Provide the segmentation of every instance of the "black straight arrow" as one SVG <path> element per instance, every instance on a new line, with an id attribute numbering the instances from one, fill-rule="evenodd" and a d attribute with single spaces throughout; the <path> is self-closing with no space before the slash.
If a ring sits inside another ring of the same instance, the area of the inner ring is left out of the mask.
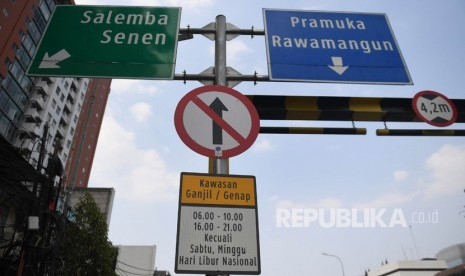
<path id="1" fill-rule="evenodd" d="M 212 119 L 213 135 L 213 144 L 220 145 L 224 144 L 223 143 L 222 128 L 213 120 Z M 217 97 L 209 106 L 211 110 L 217 114 L 221 119 L 223 111 L 228 111 L 228 110 L 218 97 Z"/>

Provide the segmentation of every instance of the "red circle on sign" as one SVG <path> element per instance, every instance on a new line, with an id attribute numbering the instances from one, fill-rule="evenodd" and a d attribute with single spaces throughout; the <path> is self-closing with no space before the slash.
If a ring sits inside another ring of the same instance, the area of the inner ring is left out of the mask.
<path id="1" fill-rule="evenodd" d="M 228 87 L 215 85 L 209 85 L 194 89 L 183 97 L 178 104 L 175 111 L 174 120 L 176 131 L 183 142 L 192 150 L 202 155 L 213 158 L 229 158 L 240 154 L 250 148 L 255 141 L 259 133 L 260 123 L 259 117 L 255 107 L 249 99 L 239 92 Z M 215 148 L 222 148 L 219 146 L 205 147 L 202 142 L 195 139 L 185 124 L 186 122 L 184 114 L 189 104 L 193 104 L 197 107 L 210 119 L 221 127 L 222 131 L 227 133 L 236 141 L 238 145 L 228 149 L 223 150 L 219 153 Z M 212 111 L 208 105 L 199 98 L 199 96 L 208 93 L 217 93 L 218 97 L 227 96 L 232 97 L 243 105 L 248 114 L 241 113 L 242 116 L 247 116 L 250 121 L 250 128 L 245 136 L 241 134 L 230 124 Z"/>
<path id="2" fill-rule="evenodd" d="M 454 103 L 445 96 L 435 91 L 425 90 L 417 93 L 414 97 L 412 101 L 412 106 L 417 116 L 423 121 L 431 125 L 439 127 L 445 127 L 450 125 L 456 122 L 458 116 L 458 112 L 456 108 Z M 441 116 L 436 116 L 436 113 L 441 113 L 443 112 L 452 113 L 449 118 L 439 117 Z M 419 107 L 418 104 L 422 102 L 419 101 L 426 99 L 430 101 L 431 106 L 427 106 L 423 104 Z M 442 104 L 438 104 L 431 102 L 436 98 L 440 98 L 443 102 Z"/>

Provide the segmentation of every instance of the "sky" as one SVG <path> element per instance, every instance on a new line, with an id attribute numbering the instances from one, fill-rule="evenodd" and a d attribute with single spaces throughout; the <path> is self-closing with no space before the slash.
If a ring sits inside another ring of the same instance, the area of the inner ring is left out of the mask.
<path id="1" fill-rule="evenodd" d="M 355 122 L 356 127 L 367 128 L 367 135 L 357 136 L 260 134 L 250 149 L 230 160 L 230 174 L 256 176 L 257 186 L 259 226 L 262 276 L 309 275 L 317 276 L 340 275 L 341 269 L 336 258 L 324 256 L 322 252 L 338 256 L 343 262 L 346 276 L 360 276 L 368 269 L 375 270 L 386 260 L 390 262 L 431 257 L 445 247 L 465 241 L 465 192 L 465 139 L 458 137 L 377 137 L 375 131 L 384 127 L 383 123 Z M 156 268 L 169 271 L 174 275 L 174 269 L 180 172 L 208 173 L 208 158 L 194 152 L 181 141 L 174 127 L 174 113 L 179 100 L 190 91 L 203 85 L 195 81 L 153 80 L 132 80 L 114 79 L 112 85 L 88 187 L 114 187 L 116 192 L 110 226 L 109 237 L 115 245 L 157 245 Z M 214 21 L 217 15 L 223 14 L 228 22 L 242 29 L 264 29 L 262 8 L 381 13 L 386 13 L 413 81 L 413 85 L 381 85 L 324 83 L 242 82 L 233 89 L 247 95 L 279 95 L 413 98 L 418 91 L 435 90 L 452 99 L 463 99 L 463 74 L 465 34 L 465 2 L 461 0 L 434 1 L 430 0 L 352 0 L 277 1 L 164 0 L 147 1 L 139 0 L 76 0 L 76 4 L 139 6 L 167 6 L 182 7 L 180 28 L 200 28 Z M 329 225 L 320 220 L 308 225 L 297 222 L 287 226 L 278 220 L 280 212 L 303 209 L 320 211 L 320 219 L 330 215 L 331 210 L 365 210 L 384 211 L 383 219 L 385 226 L 379 223 L 371 227 L 355 227 L 351 225 Z M 227 64 L 243 74 L 268 74 L 264 36 L 241 36 L 227 43 Z M 214 65 L 214 43 L 201 35 L 196 35 L 194 39 L 178 42 L 175 73 L 197 74 Z M 261 121 L 262 126 L 352 127 L 352 122 L 283 121 Z M 420 129 L 431 128 L 426 123 L 386 123 L 389 129 Z M 392 218 L 397 219 L 402 214 L 407 224 L 389 223 Z M 462 124 L 453 124 L 449 129 L 464 129 Z"/>

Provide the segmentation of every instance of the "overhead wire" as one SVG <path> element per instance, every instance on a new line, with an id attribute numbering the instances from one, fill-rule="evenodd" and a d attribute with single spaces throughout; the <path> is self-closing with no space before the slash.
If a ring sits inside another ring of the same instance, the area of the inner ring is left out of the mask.
<path id="1" fill-rule="evenodd" d="M 143 276 L 153 276 L 153 272 L 155 272 L 153 269 L 152 273 L 148 274 L 144 274 L 133 272 L 128 271 L 121 268 L 122 267 L 117 267 L 116 269 L 126 274 L 128 274 L 128 273 L 132 275 Z"/>
<path id="2" fill-rule="evenodd" d="M 139 270 L 151 272 L 157 271 L 155 270 L 149 270 L 142 268 L 131 265 L 126 263 L 119 260 L 116 261 L 126 266 Z"/>
<path id="3" fill-rule="evenodd" d="M 120 269 L 118 265 L 116 265 L 115 270 L 119 272 L 123 272 L 121 273 L 127 276 L 129 275 L 124 271 Z"/>

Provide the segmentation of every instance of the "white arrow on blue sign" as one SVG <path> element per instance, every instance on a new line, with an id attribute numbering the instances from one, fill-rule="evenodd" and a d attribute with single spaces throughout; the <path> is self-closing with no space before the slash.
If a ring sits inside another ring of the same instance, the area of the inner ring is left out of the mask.
<path id="1" fill-rule="evenodd" d="M 399 84 L 412 84 L 411 78 L 387 18 L 386 14 L 333 12 L 264 9 L 265 32 L 270 80 L 275 81 L 341 82 L 346 83 Z"/>

